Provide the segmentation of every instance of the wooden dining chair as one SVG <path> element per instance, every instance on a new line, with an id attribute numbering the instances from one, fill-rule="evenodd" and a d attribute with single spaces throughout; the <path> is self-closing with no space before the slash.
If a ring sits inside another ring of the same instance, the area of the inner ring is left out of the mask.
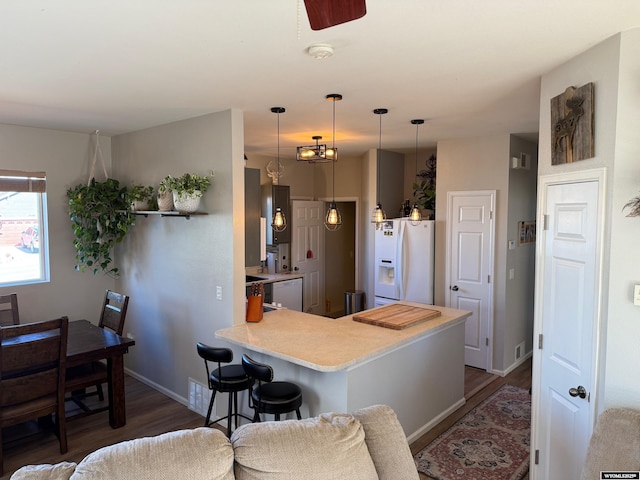
<path id="1" fill-rule="evenodd" d="M 17 294 L 13 293 L 5 295 L 0 295 L 0 326 L 17 325 L 19 324 L 19 314 L 18 307 Z"/>
<path id="2" fill-rule="evenodd" d="M 99 361 L 67 369 L 66 382 L 67 401 L 72 401 L 81 408 L 83 412 L 72 415 L 72 418 L 100 412 L 108 409 L 108 404 L 93 409 L 89 408 L 83 400 L 88 397 L 97 395 L 100 402 L 104 401 L 104 394 L 102 385 L 108 381 L 108 373 L 106 364 Z M 111 330 L 118 335 L 122 335 L 129 301 L 129 296 L 112 291 L 107 289 L 104 299 L 99 323 L 99 327 Z M 95 390 L 87 393 L 86 389 L 95 386 Z"/>
<path id="3" fill-rule="evenodd" d="M 2 428 L 55 414 L 56 431 L 59 441 L 61 454 L 67 453 L 67 445 L 64 398 L 65 368 L 68 328 L 68 317 L 63 317 L 54 320 L 4 327 L 0 328 L 0 477 L 3 473 Z"/>

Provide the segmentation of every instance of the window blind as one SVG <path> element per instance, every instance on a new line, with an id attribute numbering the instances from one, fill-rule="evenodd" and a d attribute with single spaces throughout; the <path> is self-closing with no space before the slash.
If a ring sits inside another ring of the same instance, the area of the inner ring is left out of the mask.
<path id="1" fill-rule="evenodd" d="M 0 169 L 0 191 L 9 192 L 33 192 L 44 193 L 46 190 L 46 172 L 29 172 L 13 170 L 4 170 Z"/>

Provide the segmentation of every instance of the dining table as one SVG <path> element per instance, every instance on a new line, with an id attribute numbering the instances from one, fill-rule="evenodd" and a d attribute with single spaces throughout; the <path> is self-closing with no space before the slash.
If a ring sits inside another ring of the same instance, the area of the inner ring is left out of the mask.
<path id="1" fill-rule="evenodd" d="M 67 368 L 86 364 L 96 361 L 107 360 L 108 382 L 109 423 L 112 428 L 118 428 L 126 425 L 125 387 L 124 374 L 124 354 L 128 352 L 129 347 L 135 345 L 135 340 L 121 336 L 107 329 L 98 327 L 87 320 L 69 321 L 67 346 L 66 363 Z"/>

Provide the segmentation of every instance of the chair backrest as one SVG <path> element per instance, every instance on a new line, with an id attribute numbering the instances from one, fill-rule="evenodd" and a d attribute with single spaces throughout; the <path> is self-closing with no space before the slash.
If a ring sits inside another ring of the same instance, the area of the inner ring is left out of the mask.
<path id="1" fill-rule="evenodd" d="M 221 363 L 229 363 L 233 361 L 233 353 L 231 349 L 219 347 L 212 347 L 205 344 L 199 342 L 197 345 L 197 351 L 200 356 L 206 361 Z"/>
<path id="2" fill-rule="evenodd" d="M 122 336 L 129 299 L 127 295 L 120 294 L 107 289 L 101 313 L 99 325 L 102 328 L 108 328 L 117 334 Z"/>
<path id="3" fill-rule="evenodd" d="M 242 359 L 242 364 L 245 371 L 248 377 L 258 380 L 259 382 L 263 382 L 267 383 L 273 381 L 273 370 L 271 366 L 264 364 L 259 363 L 255 361 L 249 357 L 245 354 L 243 354 Z"/>
<path id="4" fill-rule="evenodd" d="M 13 293 L 12 294 L 0 295 L 0 326 L 17 325 L 19 324 L 19 314 L 18 309 L 17 294 Z"/>
<path id="5" fill-rule="evenodd" d="M 225 381 L 224 372 L 220 365 L 223 363 L 230 363 L 233 359 L 233 353 L 231 349 L 219 347 L 211 347 L 198 341 L 197 346 L 197 352 L 204 360 L 209 388 L 213 389 L 212 380 L 210 374 L 211 374 L 208 363 L 209 361 L 217 363 L 217 375 L 220 381 Z"/>
<path id="6" fill-rule="evenodd" d="M 63 317 L 54 320 L 4 327 L 0 327 L 0 408 L 21 404 L 49 396 L 56 395 L 58 405 L 64 402 L 64 387 L 68 324 L 68 317 Z M 10 420 L 9 415 L 1 415 L 2 423 Z M 22 421 L 29 420 L 29 416 Z"/>

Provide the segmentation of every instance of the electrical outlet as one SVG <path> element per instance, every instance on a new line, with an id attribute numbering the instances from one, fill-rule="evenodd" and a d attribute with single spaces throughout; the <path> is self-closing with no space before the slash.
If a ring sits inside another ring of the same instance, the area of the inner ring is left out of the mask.
<path id="1" fill-rule="evenodd" d="M 634 301 L 634 305 L 640 306 L 640 285 L 636 284 L 634 287 L 634 295 L 633 299 Z"/>
<path id="2" fill-rule="evenodd" d="M 218 300 L 222 300 L 222 287 L 220 286 L 216 286 L 216 299 Z"/>

